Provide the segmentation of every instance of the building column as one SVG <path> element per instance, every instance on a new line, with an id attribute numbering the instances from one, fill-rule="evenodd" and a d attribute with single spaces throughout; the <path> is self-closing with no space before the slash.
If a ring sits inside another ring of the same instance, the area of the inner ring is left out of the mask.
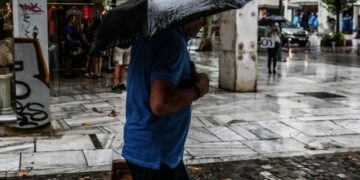
<path id="1" fill-rule="evenodd" d="M 358 23 L 359 8 L 358 6 L 354 6 L 353 9 L 353 29 L 355 30 L 354 33 L 356 33 L 357 28 L 358 30 L 358 25 L 359 21 Z"/>
<path id="2" fill-rule="evenodd" d="M 11 102 L 11 82 L 12 74 L 7 74 L 3 75 L 0 75 L 0 115 L 14 114 L 12 107 Z"/>
<path id="3" fill-rule="evenodd" d="M 219 86 L 224 89 L 237 92 L 255 92 L 257 88 L 256 80 L 257 46 L 258 22 L 258 1 L 251 1 L 246 6 L 239 10 L 229 11 L 221 14 L 220 19 L 221 26 L 220 31 L 220 45 L 219 76 Z"/>

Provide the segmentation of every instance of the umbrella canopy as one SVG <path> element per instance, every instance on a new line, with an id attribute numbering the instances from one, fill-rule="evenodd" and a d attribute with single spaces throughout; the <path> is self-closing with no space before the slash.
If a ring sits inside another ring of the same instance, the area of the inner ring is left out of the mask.
<path id="1" fill-rule="evenodd" d="M 202 17 L 207 16 L 232 9 L 237 9 L 242 7 L 251 0 L 130 0 L 111 10 L 102 21 L 97 31 L 95 39 L 91 50 L 92 54 L 113 46 L 128 47 L 136 40 L 144 38 L 149 38 L 168 28 L 180 25 L 180 24 Z"/>
<path id="2" fill-rule="evenodd" d="M 259 24 L 262 25 L 267 25 L 273 22 L 278 23 L 282 23 L 288 21 L 285 18 L 285 17 L 277 15 L 270 15 L 272 16 L 265 17 L 259 20 Z"/>

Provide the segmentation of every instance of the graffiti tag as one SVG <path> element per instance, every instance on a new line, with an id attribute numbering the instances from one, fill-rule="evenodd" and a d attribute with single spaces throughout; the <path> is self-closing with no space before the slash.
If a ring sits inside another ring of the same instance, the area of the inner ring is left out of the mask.
<path id="1" fill-rule="evenodd" d="M 28 125 L 39 126 L 39 124 L 35 122 L 37 122 L 46 120 L 48 118 L 48 114 L 45 110 L 45 106 L 39 103 L 31 103 L 29 102 L 24 105 L 20 102 L 20 100 L 24 100 L 30 97 L 31 93 L 31 89 L 29 85 L 27 83 L 20 81 L 16 81 L 17 88 L 20 88 L 23 93 L 21 94 L 17 94 L 16 97 L 16 111 L 18 116 L 19 126 L 26 126 Z"/>
<path id="2" fill-rule="evenodd" d="M 38 3 L 30 3 L 28 4 L 19 4 L 19 6 L 22 10 L 22 11 L 26 12 L 39 13 L 43 13 L 44 11 L 40 8 L 42 7 L 39 7 Z"/>

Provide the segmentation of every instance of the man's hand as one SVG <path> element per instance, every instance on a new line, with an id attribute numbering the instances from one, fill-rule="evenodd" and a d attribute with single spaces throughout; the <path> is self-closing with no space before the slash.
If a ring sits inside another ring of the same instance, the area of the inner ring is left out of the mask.
<path id="1" fill-rule="evenodd" d="M 209 91 L 209 79 L 207 75 L 203 73 L 197 73 L 196 76 L 197 81 L 195 85 L 199 88 L 200 92 L 200 97 L 201 97 L 208 93 Z"/>

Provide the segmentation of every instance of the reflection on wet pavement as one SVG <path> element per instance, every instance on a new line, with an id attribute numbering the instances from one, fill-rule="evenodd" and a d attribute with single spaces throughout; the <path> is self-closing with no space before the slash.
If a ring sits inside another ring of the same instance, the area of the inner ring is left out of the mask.
<path id="1" fill-rule="evenodd" d="M 360 136 L 360 68 L 351 66 L 356 60 L 347 64 L 329 59 L 330 63 L 324 63 L 325 59 L 312 59 L 310 54 L 306 60 L 304 53 L 298 52 L 290 58 L 284 55 L 286 61 L 279 63 L 277 74 L 268 74 L 266 67 L 266 57 L 260 53 L 258 64 L 258 91 L 251 93 L 236 93 L 218 89 L 218 58 L 216 52 L 202 53 L 192 51 L 191 56 L 196 63 L 199 72 L 205 72 L 210 76 L 211 92 L 193 104 L 193 117 L 184 155 L 185 163 L 192 164 L 231 161 L 248 159 L 329 153 L 354 150 L 360 150 L 359 140 Z M 51 159 L 50 152 L 67 154 L 63 158 L 75 156 L 78 151 L 93 151 L 101 157 L 104 153 L 97 150 L 88 134 L 95 134 L 104 149 L 112 149 L 113 155 L 112 159 L 119 159 L 122 146 L 123 127 L 125 122 L 125 101 L 126 93 L 120 94 L 111 93 L 109 89 L 99 85 L 100 93 L 91 92 L 77 88 L 78 94 L 51 98 L 51 104 L 53 134 L 57 137 L 43 137 L 32 144 L 31 140 L 18 138 L 11 141 L 0 140 L 0 144 L 11 148 L 7 153 L 18 152 L 30 153 L 32 146 L 39 148 L 38 154 L 44 153 L 44 156 Z M 77 165 L 69 163 L 61 163 L 64 169 Z M 78 158 L 80 163 L 78 167 L 84 168 L 83 156 Z M 43 171 L 44 166 L 36 166 L 35 170 Z M 55 170 L 57 166 L 48 165 L 47 169 Z M 32 157 L 32 162 L 41 162 L 38 158 Z M 0 156 L 1 163 L 7 158 Z M 62 88 L 72 89 L 71 85 Z M 102 168 L 106 162 L 100 162 Z M 0 164 L 0 171 L 5 168 Z M 326 57 L 331 55 L 320 55 Z"/>

